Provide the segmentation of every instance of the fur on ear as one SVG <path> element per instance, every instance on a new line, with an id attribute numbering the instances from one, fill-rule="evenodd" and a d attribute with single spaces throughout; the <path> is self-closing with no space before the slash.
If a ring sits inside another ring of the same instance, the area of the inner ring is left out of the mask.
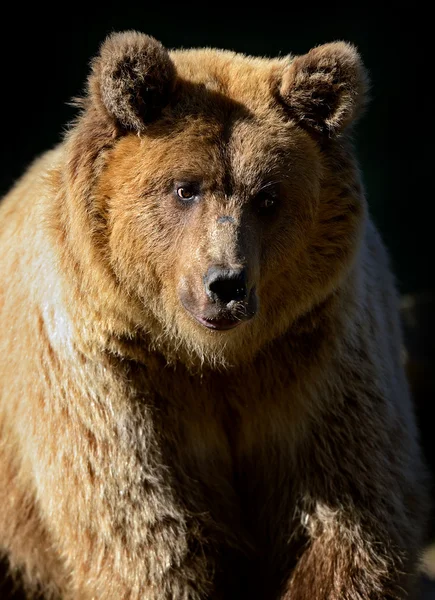
<path id="1" fill-rule="evenodd" d="M 332 137 L 345 129 L 350 123 L 356 119 L 367 101 L 368 77 L 360 57 L 355 47 L 345 42 L 335 42 L 316 47 L 306 54 L 295 58 L 284 72 L 279 91 L 280 97 L 288 109 L 292 117 L 308 130 Z"/>
<path id="2" fill-rule="evenodd" d="M 106 115 L 110 115 L 122 127 L 139 132 L 143 130 L 148 122 L 156 118 L 168 101 L 174 86 L 176 75 L 175 68 L 167 50 L 154 38 L 135 31 L 128 31 L 110 35 L 103 44 L 99 54 L 93 61 L 91 74 L 89 78 L 89 93 L 94 106 Z"/>

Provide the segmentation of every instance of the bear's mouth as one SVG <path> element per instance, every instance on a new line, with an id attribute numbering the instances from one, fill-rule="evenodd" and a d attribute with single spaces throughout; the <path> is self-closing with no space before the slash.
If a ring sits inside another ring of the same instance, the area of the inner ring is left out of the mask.
<path id="1" fill-rule="evenodd" d="M 258 300 L 255 287 L 251 290 L 247 301 L 241 302 L 232 301 L 226 305 L 220 303 L 210 302 L 209 298 L 203 297 L 199 302 L 187 287 L 183 287 L 179 293 L 179 298 L 183 307 L 189 315 L 193 319 L 202 326 L 213 331 L 226 331 L 234 329 L 252 319 L 258 311 Z"/>
<path id="2" fill-rule="evenodd" d="M 192 315 L 199 323 L 210 329 L 214 330 L 223 331 L 235 328 L 243 322 L 243 321 L 239 319 L 229 318 L 218 318 L 210 319 L 202 317 L 196 315 Z"/>

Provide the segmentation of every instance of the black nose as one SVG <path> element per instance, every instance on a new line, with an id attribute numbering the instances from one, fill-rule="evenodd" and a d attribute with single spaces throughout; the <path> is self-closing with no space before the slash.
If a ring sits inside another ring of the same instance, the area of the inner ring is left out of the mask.
<path id="1" fill-rule="evenodd" d="M 241 301 L 246 299 L 247 293 L 246 270 L 242 268 L 238 269 L 234 269 L 211 266 L 204 278 L 204 283 L 207 295 L 214 301 L 219 301 L 225 304 L 235 301 Z"/>

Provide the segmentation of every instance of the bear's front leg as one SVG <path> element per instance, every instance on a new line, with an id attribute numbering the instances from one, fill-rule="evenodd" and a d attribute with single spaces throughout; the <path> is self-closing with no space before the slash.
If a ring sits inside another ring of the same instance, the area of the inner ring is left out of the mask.
<path id="1" fill-rule="evenodd" d="M 64 382 L 69 384 L 70 397 L 45 397 L 47 407 L 44 428 L 40 427 L 36 403 L 26 402 L 21 410 L 27 411 L 26 454 L 32 460 L 28 472 L 33 476 L 26 489 L 35 489 L 37 517 L 52 543 L 50 549 L 56 557 L 55 568 L 63 570 L 43 574 L 48 587 L 55 581 L 63 581 L 59 597 L 67 600 L 214 600 L 214 575 L 216 571 L 215 545 L 208 532 L 210 525 L 206 515 L 200 514 L 187 504 L 184 492 L 177 481 L 164 440 L 158 434 L 158 424 L 153 407 L 142 402 L 133 410 L 134 400 L 129 397 L 121 379 L 114 376 L 106 368 L 104 384 L 107 394 L 80 396 L 65 374 Z M 29 545 L 28 555 L 10 558 L 25 570 L 37 549 Z M 37 572 L 30 584 L 41 578 Z"/>
<path id="2" fill-rule="evenodd" d="M 50 483 L 53 487 L 50 500 L 45 500 L 41 516 L 54 542 L 54 548 L 63 566 L 65 584 L 61 590 L 62 598 L 69 600 L 220 600 L 214 590 L 215 559 L 213 545 L 205 542 L 204 522 L 188 513 L 174 497 L 170 488 L 151 480 L 144 479 L 136 485 L 122 488 L 112 479 L 111 466 L 107 463 L 105 479 L 102 473 L 93 473 L 92 480 L 79 482 L 80 475 L 73 467 L 66 475 L 50 473 Z M 51 580 L 59 579 L 59 573 L 50 573 Z M 50 493 L 40 488 L 39 493 Z"/>
<path id="3" fill-rule="evenodd" d="M 354 399 L 346 398 L 316 423 L 300 456 L 299 471 L 301 475 L 298 506 L 301 526 L 308 541 L 285 585 L 281 600 L 394 600 L 415 598 L 418 560 L 422 541 L 422 516 L 426 511 L 426 499 L 424 491 L 424 475 L 416 442 L 402 416 L 386 415 L 380 399 L 358 398 Z"/>
<path id="4" fill-rule="evenodd" d="M 393 545 L 389 546 L 387 541 L 381 542 L 378 536 L 364 531 L 363 527 L 356 524 L 353 528 L 344 522 L 340 524 L 340 518 L 347 519 L 342 515 L 335 514 L 332 510 L 325 507 L 319 507 L 319 514 L 312 518 L 318 518 L 316 526 L 323 529 L 322 533 L 311 538 L 309 545 L 301 556 L 282 596 L 282 600 L 398 600 L 404 598 L 415 598 L 407 592 L 411 589 L 410 576 L 403 574 L 406 550 Z"/>

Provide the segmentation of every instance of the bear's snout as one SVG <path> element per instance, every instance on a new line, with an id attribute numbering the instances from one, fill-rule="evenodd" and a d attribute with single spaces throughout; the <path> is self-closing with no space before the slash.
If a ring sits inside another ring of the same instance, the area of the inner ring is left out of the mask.
<path id="1" fill-rule="evenodd" d="M 179 294 L 182 306 L 200 323 L 210 329 L 221 330 L 232 329 L 238 325 L 251 319 L 255 316 L 258 308 L 258 302 L 256 288 L 249 280 L 247 268 L 242 266 L 227 266 L 212 264 L 202 278 L 202 286 L 197 278 L 189 279 L 185 278 L 179 290 Z"/>
<path id="2" fill-rule="evenodd" d="M 227 268 L 219 266 L 211 266 L 207 272 L 203 279 L 206 293 L 209 298 L 214 302 L 219 302 L 226 306 L 234 301 L 237 302 L 245 301 L 248 294 L 246 268 Z"/>

